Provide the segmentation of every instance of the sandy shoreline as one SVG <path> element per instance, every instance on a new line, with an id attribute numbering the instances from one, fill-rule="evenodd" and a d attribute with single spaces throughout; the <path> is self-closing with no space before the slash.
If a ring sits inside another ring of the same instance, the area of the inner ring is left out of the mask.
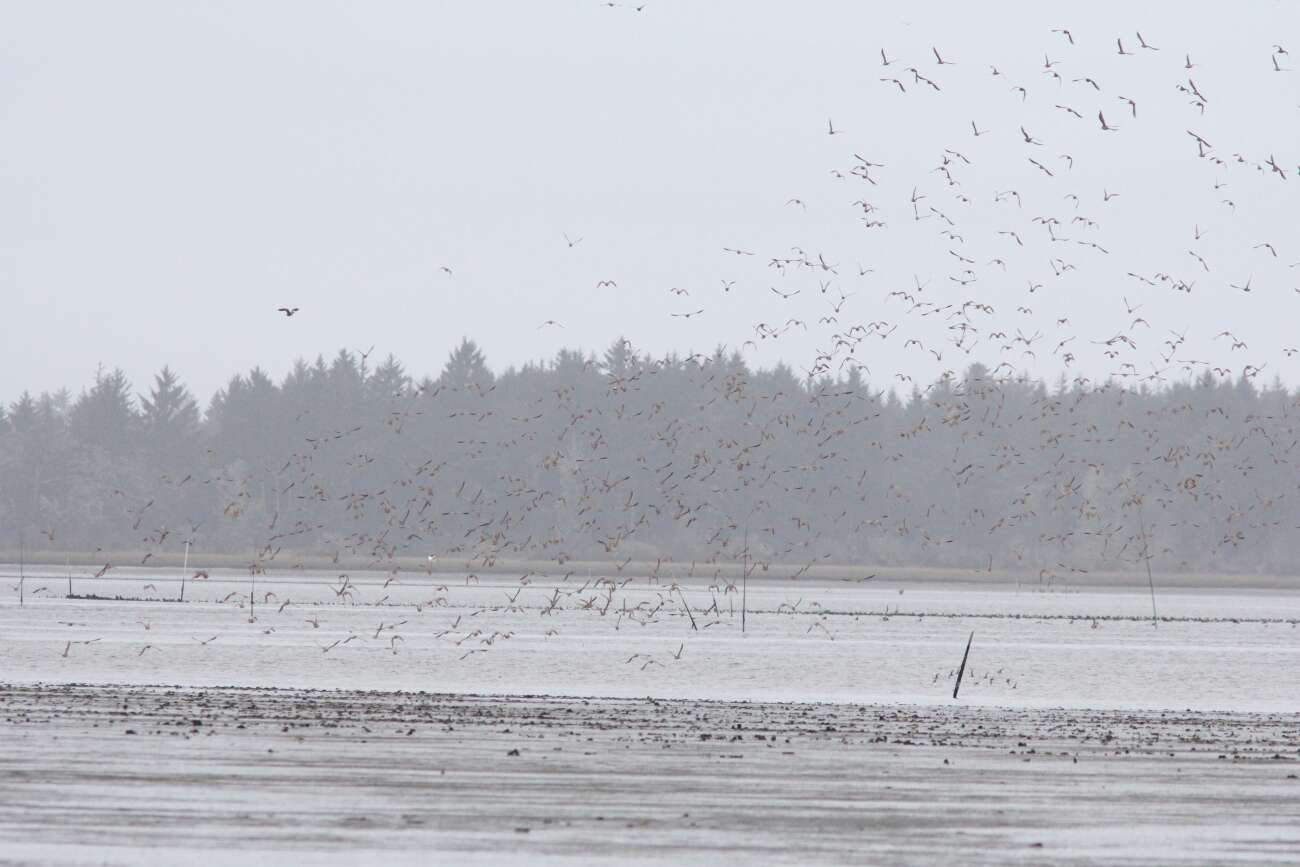
<path id="1" fill-rule="evenodd" d="M 363 691 L 63 685 L 6 686 L 0 696 L 0 863 L 298 863 L 647 863 L 1120 863 L 1289 863 L 1300 848 L 1300 714 L 1106 711 L 460 695 Z"/>

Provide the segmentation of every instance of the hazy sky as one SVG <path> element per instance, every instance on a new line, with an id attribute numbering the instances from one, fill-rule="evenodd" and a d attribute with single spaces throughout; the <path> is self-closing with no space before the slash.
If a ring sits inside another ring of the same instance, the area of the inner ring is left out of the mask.
<path id="1" fill-rule="evenodd" d="M 854 352 L 881 386 L 982 360 L 1053 377 L 1064 369 L 1096 378 L 1132 368 L 1185 375 L 1157 355 L 1173 330 L 1187 335 L 1177 354 L 1238 372 L 1248 363 L 1300 383 L 1300 274 L 1300 71 L 1300 7 L 1292 3 L 1072 3 L 972 4 L 782 3 L 651 0 L 642 11 L 585 2 L 9 3 L 0 6 L 0 283 L 5 327 L 0 346 L 0 396 L 89 383 L 97 364 L 123 367 L 142 392 L 155 369 L 170 363 L 203 401 L 234 371 L 261 365 L 280 378 L 294 359 L 350 348 L 397 354 L 414 374 L 436 373 L 462 334 L 478 340 L 494 368 L 550 357 L 562 345 L 600 351 L 622 335 L 655 354 L 741 346 L 757 362 L 810 367 L 845 331 L 875 321 L 900 326 L 887 340 L 868 338 Z M 798 246 L 815 266 L 770 267 Z M 1204 137 L 1226 166 L 1201 158 L 1189 129 Z M 871 183 L 852 174 L 856 154 L 874 163 Z M 1255 169 L 1272 155 L 1288 177 Z M 955 317 L 964 300 L 993 307 Z M 762 339 L 758 322 L 783 334 Z"/>

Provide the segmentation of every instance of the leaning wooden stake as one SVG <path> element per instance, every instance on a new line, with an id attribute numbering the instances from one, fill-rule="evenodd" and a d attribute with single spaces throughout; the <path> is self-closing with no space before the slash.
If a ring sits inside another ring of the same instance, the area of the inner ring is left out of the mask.
<path id="1" fill-rule="evenodd" d="M 973 630 L 970 634 L 960 666 L 957 673 L 956 683 L 954 687 L 953 696 L 954 700 L 958 697 L 958 693 L 962 680 L 973 638 Z"/>
<path id="2" fill-rule="evenodd" d="M 691 612 L 683 591 L 680 585 L 678 585 L 679 596 L 681 597 L 683 605 L 689 618 L 694 631 L 698 631 L 698 628 Z"/>

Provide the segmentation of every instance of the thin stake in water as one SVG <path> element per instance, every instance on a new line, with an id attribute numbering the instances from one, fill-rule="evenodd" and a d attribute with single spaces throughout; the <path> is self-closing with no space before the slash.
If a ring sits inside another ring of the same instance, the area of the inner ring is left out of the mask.
<path id="1" fill-rule="evenodd" d="M 1148 552 L 1148 541 L 1143 518 L 1142 507 L 1142 502 L 1139 498 L 1138 503 L 1139 520 L 1143 543 L 1142 556 L 1148 578 L 1150 592 L 1152 605 L 1152 616 L 1153 628 L 1158 628 L 1158 622 L 1153 580 L 1150 565 L 1150 558 Z"/>
<path id="2" fill-rule="evenodd" d="M 749 572 L 748 524 L 748 518 L 747 516 L 744 532 L 744 541 L 742 571 L 742 635 L 746 630 L 747 596 L 747 580 Z"/>
<path id="3" fill-rule="evenodd" d="M 681 598 L 683 606 L 690 619 L 693 631 L 698 631 L 697 625 L 680 584 L 677 588 Z"/>
<path id="4" fill-rule="evenodd" d="M 969 637 L 961 663 L 959 667 L 953 693 L 953 699 L 957 698 L 970 650 L 973 639 L 973 629 Z"/>
<path id="5" fill-rule="evenodd" d="M 255 548 L 254 555 L 254 561 L 250 568 L 250 588 L 249 605 L 250 605 L 248 622 L 251 623 L 255 622 L 255 605 L 256 583 L 256 576 L 258 565 L 258 556 Z"/>

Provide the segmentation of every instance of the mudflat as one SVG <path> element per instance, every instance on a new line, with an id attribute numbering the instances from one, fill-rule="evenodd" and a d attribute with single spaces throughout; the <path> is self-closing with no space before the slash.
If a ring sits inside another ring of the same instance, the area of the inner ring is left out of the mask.
<path id="1" fill-rule="evenodd" d="M 0 863 L 104 864 L 597 863 L 968 863 L 1292 863 L 1300 847 L 1300 714 L 1063 709 L 891 704 L 839 704 L 282 689 L 24 684 L 0 688 Z"/>

